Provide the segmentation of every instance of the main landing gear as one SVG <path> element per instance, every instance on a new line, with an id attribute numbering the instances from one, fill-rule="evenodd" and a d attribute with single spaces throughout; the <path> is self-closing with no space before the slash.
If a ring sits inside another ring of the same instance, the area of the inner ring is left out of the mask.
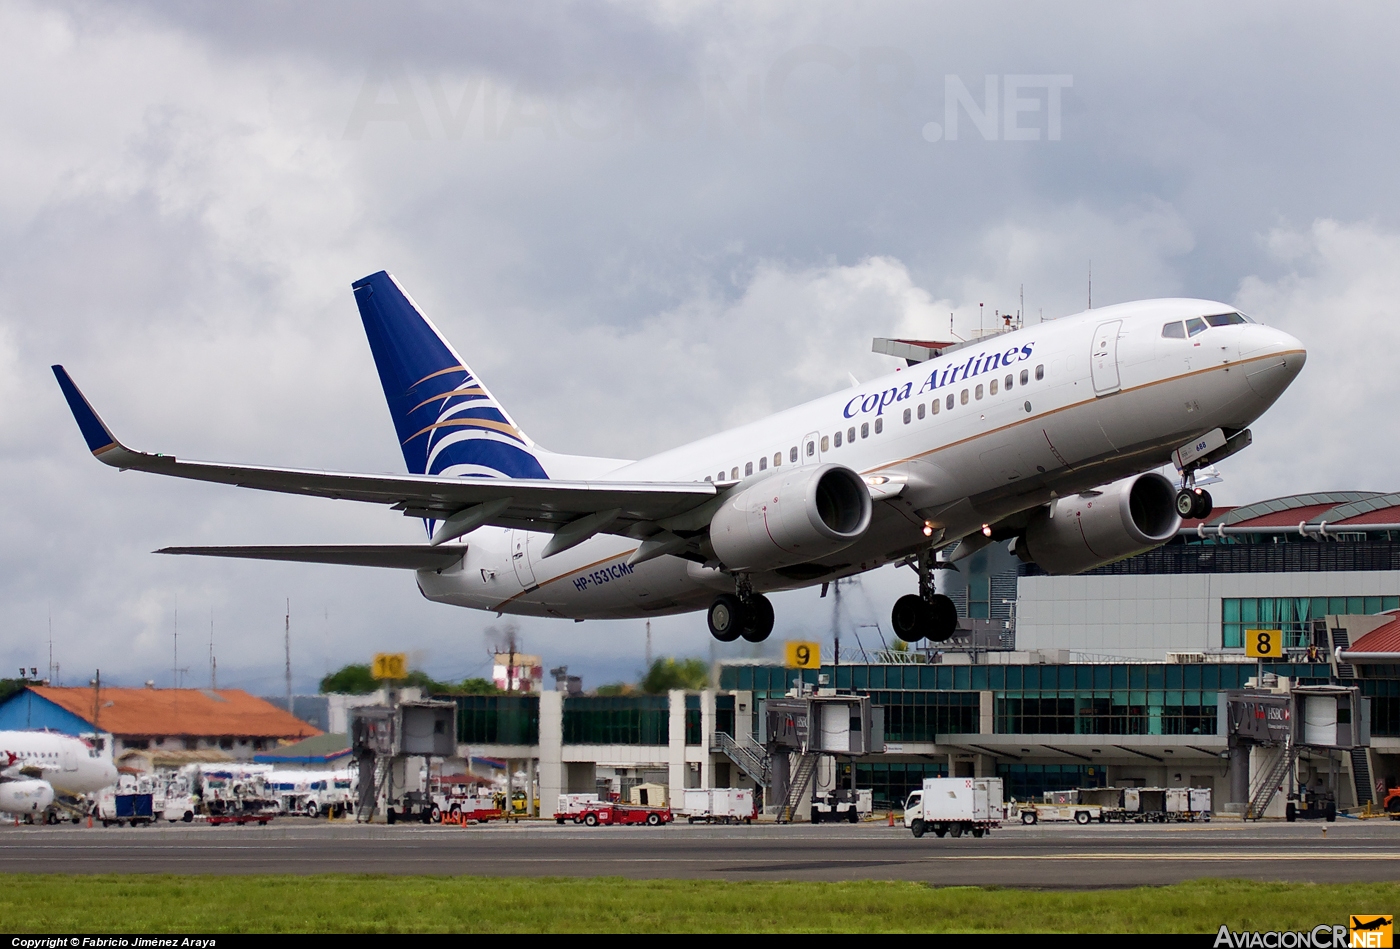
<path id="1" fill-rule="evenodd" d="M 951 599 L 935 592 L 932 578 L 934 566 L 933 552 L 929 550 L 919 554 L 917 566 L 919 574 L 919 593 L 906 595 L 897 600 L 892 611 L 892 625 L 895 633 L 902 641 L 913 642 L 923 639 L 941 642 L 953 637 L 958 625 L 957 608 Z"/>
<path id="2" fill-rule="evenodd" d="M 707 617 L 710 632 L 719 642 L 733 642 L 741 637 L 747 641 L 757 643 L 766 640 L 772 631 L 775 619 L 773 607 L 768 599 L 761 594 L 753 593 L 747 577 L 741 574 L 736 577 L 736 594 L 719 594 L 710 606 Z"/>
<path id="3" fill-rule="evenodd" d="M 1209 492 L 1201 488 L 1192 486 L 1184 488 L 1178 492 L 1175 501 L 1177 513 L 1184 519 L 1190 519 L 1203 520 L 1211 515 L 1213 508 L 1213 501 Z"/>

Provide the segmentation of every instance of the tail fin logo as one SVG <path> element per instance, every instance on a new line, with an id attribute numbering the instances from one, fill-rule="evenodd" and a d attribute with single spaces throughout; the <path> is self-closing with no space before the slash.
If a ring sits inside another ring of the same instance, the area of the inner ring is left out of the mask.
<path id="1" fill-rule="evenodd" d="M 531 442 L 392 276 L 382 271 L 354 283 L 354 292 L 408 469 L 413 473 L 464 477 L 547 478 Z"/>

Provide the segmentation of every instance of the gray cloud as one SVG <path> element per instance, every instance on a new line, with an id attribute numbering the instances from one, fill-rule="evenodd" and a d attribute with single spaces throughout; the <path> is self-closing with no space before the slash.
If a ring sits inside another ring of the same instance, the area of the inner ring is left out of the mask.
<path id="1" fill-rule="evenodd" d="M 278 691 L 283 604 L 290 595 L 300 681 L 388 644 L 407 643 L 434 672 L 463 675 L 482 663 L 495 617 L 426 604 L 404 574 L 307 566 L 201 563 L 149 556 L 165 543 L 415 540 L 419 525 L 381 510 L 115 474 L 88 459 L 46 367 L 64 361 L 120 434 L 137 446 L 198 457 L 390 472 L 402 466 L 347 285 L 381 267 L 394 270 L 533 436 L 555 450 L 639 456 L 797 402 L 890 366 L 869 352 L 870 336 L 973 329 L 980 309 L 1015 309 L 1022 283 L 1031 319 L 1081 309 L 1092 259 L 1096 304 L 1171 293 L 1227 299 L 1300 335 L 1312 351 L 1305 375 L 1256 429 L 1256 447 L 1225 464 L 1224 502 L 1326 487 L 1390 487 L 1394 461 L 1381 439 L 1395 382 L 1360 361 L 1391 342 L 1400 205 L 1389 159 L 1397 147 L 1387 9 L 1290 7 L 809 6 L 143 4 L 17 4 L 4 8 L 0 150 L 0 479 L 9 502 L 0 521 L 0 589 L 7 601 L 0 661 L 39 663 L 51 604 L 63 675 L 168 680 L 176 600 L 183 640 L 203 641 L 212 607 L 224 681 Z M 642 623 L 519 623 L 527 647 L 598 678 L 619 678 L 641 666 Z M 1012 126 L 1041 131 L 1039 141 L 1007 140 L 1005 86 L 1026 76 L 1064 76 L 1060 140 L 1051 142 L 1047 91 Z M 998 119 L 984 137 L 965 108 L 950 142 L 945 104 L 950 75 L 984 108 L 985 76 L 996 76 Z M 778 597 L 778 637 L 830 627 L 830 604 L 808 590 Z M 869 576 L 847 602 L 873 624 L 912 579 L 887 570 Z M 657 650 L 709 654 L 703 620 L 694 615 L 655 622 Z M 200 675 L 203 653 L 193 644 L 181 663 Z M 380 117 L 352 124 L 358 102 Z"/>

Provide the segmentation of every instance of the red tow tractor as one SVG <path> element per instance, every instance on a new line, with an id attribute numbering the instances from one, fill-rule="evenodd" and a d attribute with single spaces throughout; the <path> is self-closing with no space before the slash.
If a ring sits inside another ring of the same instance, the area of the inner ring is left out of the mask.
<path id="1" fill-rule="evenodd" d="M 638 825 L 657 826 L 673 822 L 674 816 L 669 807 L 654 807 L 615 803 L 600 803 L 592 806 L 587 806 L 577 813 L 566 815 L 588 826 L 611 825 Z"/>

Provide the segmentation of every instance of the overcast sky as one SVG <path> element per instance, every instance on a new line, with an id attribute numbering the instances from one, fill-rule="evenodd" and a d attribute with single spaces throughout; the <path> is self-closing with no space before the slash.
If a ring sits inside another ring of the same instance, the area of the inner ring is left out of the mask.
<path id="1" fill-rule="evenodd" d="M 1310 353 L 1306 371 L 1255 429 L 1255 446 L 1225 463 L 1216 501 L 1229 504 L 1318 489 L 1400 490 L 1394 420 L 1400 381 L 1388 365 L 1400 341 L 1400 205 L 1393 40 L 1400 14 L 1391 4 L 854 4 L 12 3 L 0 6 L 0 295 L 1 675 L 48 663 L 48 617 L 62 681 L 172 682 L 175 617 L 187 683 L 207 686 L 211 616 L 222 685 L 281 693 L 284 604 L 290 597 L 296 688 L 308 691 L 325 671 L 394 647 L 442 678 L 481 673 L 506 620 L 422 601 L 408 572 L 156 557 L 149 551 L 170 544 L 419 541 L 420 524 L 373 506 L 276 496 L 112 471 L 90 458 L 47 367 L 61 361 L 127 444 L 197 458 L 394 473 L 403 466 L 349 287 L 357 277 L 392 270 L 534 439 L 553 450 L 637 458 L 892 369 L 870 337 L 975 330 L 979 311 L 1026 309 L 1032 322 L 1082 310 L 1092 261 L 1094 305 L 1172 294 L 1225 300 L 1302 338 Z M 642 666 L 644 623 L 517 620 L 524 648 L 584 674 L 586 687 L 633 676 Z M 880 570 L 843 598 L 851 624 L 881 623 L 914 574 Z M 812 590 L 776 596 L 776 640 L 830 628 L 831 606 Z M 711 656 L 703 614 L 654 620 L 655 653 Z"/>

